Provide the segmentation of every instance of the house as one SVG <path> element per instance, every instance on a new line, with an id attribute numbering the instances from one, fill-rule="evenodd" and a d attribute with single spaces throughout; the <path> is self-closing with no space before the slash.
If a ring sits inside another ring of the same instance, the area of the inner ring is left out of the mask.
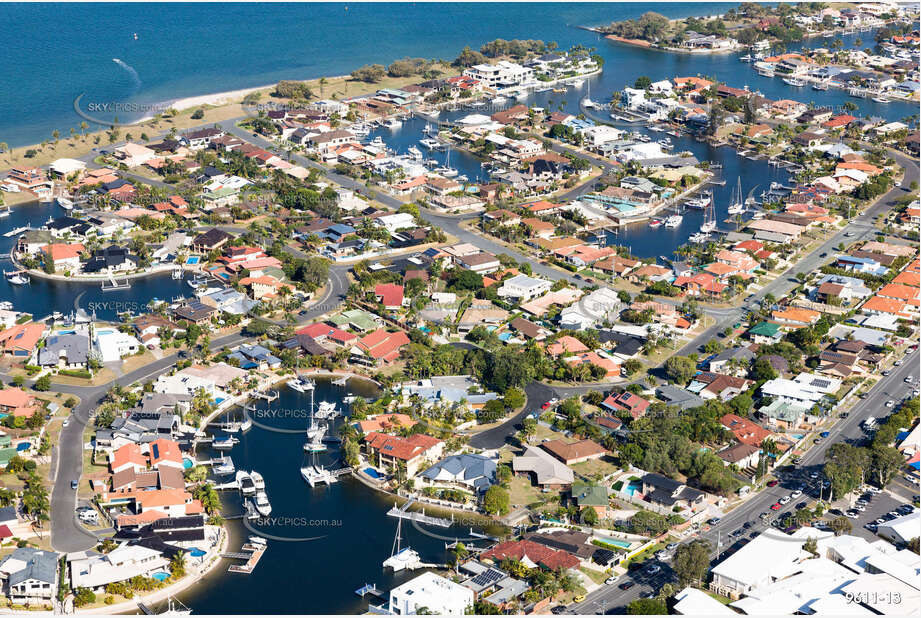
<path id="1" fill-rule="evenodd" d="M 551 281 L 546 280 L 522 274 L 519 274 L 504 281 L 501 287 L 497 290 L 497 294 L 502 298 L 512 299 L 519 303 L 528 301 L 541 295 L 549 291 L 552 283 Z"/>
<path id="2" fill-rule="evenodd" d="M 197 236 L 190 245 L 190 249 L 194 252 L 201 253 L 208 253 L 218 250 L 228 242 L 233 239 L 233 236 L 217 228 L 211 228 L 211 229 Z"/>
<path id="3" fill-rule="evenodd" d="M 464 453 L 448 456 L 423 472 L 419 476 L 420 482 L 438 486 L 455 487 L 471 491 L 475 494 L 484 493 L 488 487 L 496 482 L 496 460 L 477 454 Z"/>
<path id="4" fill-rule="evenodd" d="M 609 497 L 607 488 L 601 485 L 592 484 L 580 480 L 574 482 L 571 487 L 570 494 L 571 498 L 581 511 L 584 507 L 594 510 L 599 519 L 606 518 L 609 507 Z"/>
<path id="5" fill-rule="evenodd" d="M 579 567 L 580 561 L 578 557 L 564 550 L 558 550 L 530 540 L 501 542 L 484 552 L 480 554 L 480 559 L 498 563 L 507 558 L 511 558 L 520 562 L 528 568 L 541 567 L 550 571 L 574 569 Z"/>
<path id="6" fill-rule="evenodd" d="M 372 365 L 390 364 L 399 357 L 400 349 L 411 342 L 408 337 L 403 331 L 389 332 L 381 327 L 358 340 L 353 349 L 353 360 Z"/>
<path id="7" fill-rule="evenodd" d="M 114 148 L 114 156 L 128 167 L 136 167 L 144 164 L 157 156 L 156 152 L 150 148 L 128 141 L 125 145 Z"/>
<path id="8" fill-rule="evenodd" d="M 487 274 L 498 270 L 501 266 L 499 259 L 491 253 L 485 252 L 478 252 L 470 254 L 456 257 L 455 260 L 460 267 L 481 274 Z"/>
<path id="9" fill-rule="evenodd" d="M 137 259 L 130 255 L 127 248 L 112 245 L 105 248 L 95 250 L 92 255 L 83 266 L 84 273 L 116 272 L 121 271 L 130 270 L 136 267 Z"/>
<path id="10" fill-rule="evenodd" d="M 211 318 L 217 311 L 215 307 L 207 305 L 199 301 L 189 301 L 189 302 L 174 309 L 173 314 L 176 319 L 188 321 L 200 325 L 207 323 L 211 320 Z"/>
<path id="11" fill-rule="evenodd" d="M 717 456 L 722 459 L 725 465 L 735 465 L 741 470 L 748 468 L 757 466 L 760 452 L 760 447 L 739 442 L 718 452 Z"/>
<path id="12" fill-rule="evenodd" d="M 779 342 L 783 338 L 783 334 L 780 330 L 780 326 L 772 322 L 763 321 L 750 328 L 746 333 L 753 343 L 768 345 Z"/>
<path id="13" fill-rule="evenodd" d="M 434 462 L 441 458 L 444 448 L 444 442 L 428 435 L 417 433 L 405 438 L 372 431 L 365 436 L 364 441 L 366 453 L 375 466 L 381 469 L 395 470 L 399 465 L 405 466 L 406 478 L 414 478 L 424 462 Z"/>
<path id="14" fill-rule="evenodd" d="M 58 554 L 30 547 L 18 547 L 0 561 L 0 586 L 4 595 L 10 602 L 20 605 L 31 604 L 51 606 L 57 596 L 58 584 Z"/>
<path id="15" fill-rule="evenodd" d="M 580 440 L 572 443 L 568 443 L 559 439 L 554 440 L 549 440 L 541 443 L 541 447 L 560 461 L 568 466 L 574 464 L 594 459 L 598 459 L 607 454 L 607 450 L 600 445 L 589 439 Z"/>
<path id="16" fill-rule="evenodd" d="M 755 354 L 750 348 L 740 346 L 738 347 L 728 348 L 723 350 L 710 359 L 708 365 L 708 371 L 714 372 L 730 373 L 734 375 L 740 372 L 746 372 L 748 368 L 755 358 Z"/>
<path id="17" fill-rule="evenodd" d="M 775 399 L 769 405 L 759 408 L 758 414 L 766 420 L 767 425 L 778 430 L 787 430 L 799 428 L 805 416 L 809 411 L 809 406 L 793 403 L 779 399 Z"/>
<path id="18" fill-rule="evenodd" d="M 537 486 L 547 489 L 559 490 L 571 485 L 574 479 L 574 473 L 570 468 L 544 449 L 531 446 L 526 446 L 524 453 L 514 458 L 512 462 L 513 471 L 517 474 L 527 474 Z"/>
<path id="19" fill-rule="evenodd" d="M 772 319 L 782 325 L 796 327 L 810 326 L 816 323 L 822 315 L 819 311 L 797 307 L 788 307 L 784 309 L 772 311 Z"/>
<path id="20" fill-rule="evenodd" d="M 414 615 L 426 612 L 437 615 L 450 615 L 463 616 L 474 606 L 474 594 L 471 589 L 431 572 L 426 572 L 392 589 L 389 596 L 388 613 L 395 615 Z"/>
<path id="21" fill-rule="evenodd" d="M 376 284 L 374 292 L 377 302 L 381 303 L 386 310 L 395 311 L 401 308 L 404 302 L 404 286 L 395 284 Z"/>
<path id="22" fill-rule="evenodd" d="M 763 441 L 772 436 L 772 433 L 752 421 L 730 413 L 720 418 L 720 422 L 723 427 L 732 432 L 735 437 L 739 442 L 753 446 L 760 447 Z"/>
<path id="23" fill-rule="evenodd" d="M 649 401 L 629 391 L 624 391 L 618 394 L 611 394 L 601 402 L 600 406 L 615 413 L 628 412 L 634 420 L 645 415 L 646 411 L 650 405 Z"/>
<path id="24" fill-rule="evenodd" d="M 70 244 L 58 243 L 52 243 L 40 248 L 45 260 L 50 260 L 56 270 L 78 272 L 81 264 L 80 257 L 85 248 L 83 244 L 77 243 Z"/>
<path id="25" fill-rule="evenodd" d="M 519 317 L 509 322 L 509 327 L 517 332 L 523 337 L 537 341 L 543 341 L 550 333 L 550 331 L 522 317 Z"/>
<path id="26" fill-rule="evenodd" d="M 703 505 L 705 496 L 704 492 L 688 487 L 679 481 L 654 473 L 647 473 L 641 477 L 641 489 L 635 497 L 662 508 L 671 510 L 677 507 L 682 510 L 695 509 Z"/>
<path id="27" fill-rule="evenodd" d="M 757 588 L 787 577 L 802 569 L 800 561 L 813 557 L 802 549 L 807 538 L 798 538 L 777 530 L 769 528 L 711 569 L 712 579 L 709 588 L 718 594 L 735 599 Z"/>
<path id="28" fill-rule="evenodd" d="M 108 584 L 125 581 L 138 576 L 149 577 L 155 572 L 167 570 L 170 561 L 161 551 L 143 546 L 125 543 L 106 554 L 95 554 L 71 560 L 69 566 L 71 589 L 84 588 L 100 591 Z"/>
<path id="29" fill-rule="evenodd" d="M 841 386 L 841 380 L 826 376 L 801 373 L 792 380 L 777 378 L 764 383 L 760 389 L 762 396 L 769 397 L 795 404 L 801 404 L 810 408 L 819 402 L 827 395 L 835 393 Z"/>
<path id="30" fill-rule="evenodd" d="M 39 349 L 37 360 L 39 365 L 43 367 L 80 368 L 86 366 L 89 359 L 89 339 L 85 334 L 71 333 L 62 333 L 47 337 L 43 348 Z"/>
<path id="31" fill-rule="evenodd" d="M 45 328 L 43 323 L 31 323 L 20 324 L 4 330 L 0 331 L 0 344 L 3 354 L 22 359 L 31 357 L 35 349 L 44 332 Z"/>

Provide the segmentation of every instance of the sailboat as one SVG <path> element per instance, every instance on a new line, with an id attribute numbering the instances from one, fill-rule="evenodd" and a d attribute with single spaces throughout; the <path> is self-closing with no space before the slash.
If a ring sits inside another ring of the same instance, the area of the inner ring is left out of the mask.
<path id="1" fill-rule="evenodd" d="M 327 430 L 326 424 L 317 423 L 317 418 L 315 414 L 314 395 L 314 390 L 311 386 L 309 390 L 310 395 L 309 416 L 309 420 L 307 430 L 307 436 L 308 440 L 304 445 L 304 451 L 313 453 L 326 451 L 328 447 L 322 442 Z"/>
<path id="2" fill-rule="evenodd" d="M 420 563 L 421 561 L 419 554 L 408 546 L 403 548 L 400 547 L 401 541 L 401 537 L 402 517 L 399 517 L 398 523 L 393 545 L 391 556 L 384 561 L 382 566 L 385 568 L 391 568 L 394 572 L 398 572 L 407 568 L 411 568 Z"/>
<path id="3" fill-rule="evenodd" d="M 586 96 L 582 99 L 581 104 L 584 107 L 588 109 L 593 109 L 597 108 L 597 104 L 591 100 L 590 95 L 590 80 L 588 83 Z"/>
<path id="4" fill-rule="evenodd" d="M 446 157 L 444 166 L 436 167 L 433 171 L 447 178 L 451 178 L 456 177 L 459 173 L 457 169 L 450 167 L 449 160 L 450 162 L 450 153 L 451 151 L 450 148 L 446 151 Z"/>
<path id="5" fill-rule="evenodd" d="M 716 230 L 716 225 L 714 209 L 714 204 L 712 202 L 704 209 L 704 221 L 700 227 L 700 231 L 707 234 Z"/>
<path id="6" fill-rule="evenodd" d="M 733 215 L 742 214 L 745 210 L 745 206 L 742 198 L 740 178 L 737 178 L 737 186 L 732 195 L 730 203 L 727 209 L 728 214 Z"/>

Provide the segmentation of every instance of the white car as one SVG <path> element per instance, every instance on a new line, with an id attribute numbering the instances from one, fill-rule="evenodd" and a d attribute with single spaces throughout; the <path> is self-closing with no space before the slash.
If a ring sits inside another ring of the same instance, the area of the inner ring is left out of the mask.
<path id="1" fill-rule="evenodd" d="M 614 576 L 607 578 L 604 583 L 607 585 L 612 585 L 617 582 L 618 577 Z"/>
<path id="2" fill-rule="evenodd" d="M 785 505 L 791 501 L 791 500 L 790 496 L 784 496 L 778 500 L 779 503 Z"/>
<path id="3" fill-rule="evenodd" d="M 18 193 L 22 190 L 21 189 L 18 184 L 8 183 L 0 185 L 0 190 L 5 192 Z"/>
<path id="4" fill-rule="evenodd" d="M 790 495 L 791 499 L 795 499 L 801 496 L 802 495 L 802 491 L 798 490 L 794 490 Z"/>
<path id="5" fill-rule="evenodd" d="M 859 515 L 858 511 L 850 510 L 846 512 L 846 516 L 849 518 L 853 519 L 857 519 Z"/>
<path id="6" fill-rule="evenodd" d="M 885 407 L 889 408 L 893 407 L 894 403 L 892 400 L 888 400 L 885 404 Z"/>

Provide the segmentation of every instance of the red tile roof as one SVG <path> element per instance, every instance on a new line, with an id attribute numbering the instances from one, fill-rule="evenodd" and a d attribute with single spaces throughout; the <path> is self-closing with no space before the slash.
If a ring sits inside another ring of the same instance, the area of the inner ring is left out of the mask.
<path id="1" fill-rule="evenodd" d="M 536 542 L 525 540 L 518 541 L 508 541 L 500 543 L 481 554 L 481 558 L 489 559 L 498 562 L 506 558 L 512 558 L 520 561 L 526 558 L 531 562 L 542 566 L 550 570 L 578 568 L 580 561 L 576 556 L 562 550 L 556 550 Z"/>
<path id="2" fill-rule="evenodd" d="M 436 438 L 423 434 L 414 434 L 407 438 L 385 434 L 373 430 L 364 438 L 370 448 L 384 455 L 405 461 L 409 461 L 417 457 L 425 454 L 425 452 L 442 442 Z"/>
<path id="3" fill-rule="evenodd" d="M 392 309 L 398 308 L 402 306 L 404 295 L 404 289 L 402 285 L 389 283 L 387 284 L 379 284 L 375 286 L 375 296 L 378 298 L 385 308 Z"/>

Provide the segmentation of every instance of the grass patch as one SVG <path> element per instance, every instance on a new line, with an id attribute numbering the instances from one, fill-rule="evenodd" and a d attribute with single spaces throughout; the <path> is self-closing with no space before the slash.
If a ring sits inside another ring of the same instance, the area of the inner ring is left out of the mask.
<path id="1" fill-rule="evenodd" d="M 604 583 L 608 576 L 606 573 L 587 568 L 588 567 L 579 567 L 579 570 L 596 584 L 600 585 Z"/>

